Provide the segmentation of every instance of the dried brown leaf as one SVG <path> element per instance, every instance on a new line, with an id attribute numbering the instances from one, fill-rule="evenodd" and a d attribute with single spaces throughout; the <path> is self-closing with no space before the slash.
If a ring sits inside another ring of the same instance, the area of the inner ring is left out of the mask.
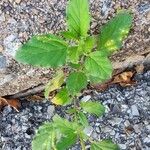
<path id="1" fill-rule="evenodd" d="M 0 97 L 0 111 L 1 111 L 3 107 L 4 109 L 4 107 L 9 105 L 10 106 L 14 108 L 17 112 L 19 112 L 20 102 L 19 100 L 15 99 L 7 99 Z"/>

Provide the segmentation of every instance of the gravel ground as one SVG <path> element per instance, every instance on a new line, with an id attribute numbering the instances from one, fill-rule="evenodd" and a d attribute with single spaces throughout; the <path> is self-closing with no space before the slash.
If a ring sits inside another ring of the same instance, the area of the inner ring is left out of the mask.
<path id="1" fill-rule="evenodd" d="M 106 108 L 106 112 L 105 116 L 98 118 L 92 116 L 88 116 L 89 121 L 91 126 L 87 128 L 86 133 L 92 137 L 96 139 L 112 138 L 114 142 L 118 143 L 121 150 L 150 150 L 150 71 L 140 74 L 135 75 L 135 79 L 138 83 L 134 86 L 124 88 L 117 85 L 113 85 L 109 87 L 106 91 L 97 93 L 96 90 L 92 96 L 91 95 L 83 96 L 82 100 L 87 100 L 91 99 L 103 103 Z M 36 103 L 22 100 L 22 105 L 19 113 L 15 112 L 11 107 L 5 107 L 4 111 L 0 115 L 0 150 L 30 150 L 31 145 L 31 141 L 33 137 L 38 126 L 44 122 L 50 120 L 53 115 L 57 113 L 67 117 L 67 114 L 63 113 L 65 108 L 56 108 L 48 102 L 45 101 Z M 77 145 L 71 149 L 76 150 L 80 149 Z"/>

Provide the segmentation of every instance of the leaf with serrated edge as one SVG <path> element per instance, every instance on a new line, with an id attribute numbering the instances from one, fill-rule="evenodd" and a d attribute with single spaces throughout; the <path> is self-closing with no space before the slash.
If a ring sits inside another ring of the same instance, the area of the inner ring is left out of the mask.
<path id="1" fill-rule="evenodd" d="M 34 66 L 47 67 L 51 67 L 55 68 L 64 65 L 66 61 L 67 50 L 67 46 L 65 42 L 58 37 L 50 34 L 45 34 L 47 35 L 38 35 L 33 37 L 17 51 L 16 56 L 15 55 L 16 60 L 22 63 L 26 64 L 30 64 Z"/>
<path id="2" fill-rule="evenodd" d="M 78 115 L 79 121 L 84 127 L 89 125 L 88 122 L 86 115 L 82 112 L 78 112 Z"/>
<path id="3" fill-rule="evenodd" d="M 89 7 L 88 0 L 70 0 L 68 5 L 67 8 L 67 22 L 69 31 L 73 33 L 75 35 L 79 37 L 82 36 L 87 36 L 87 31 L 88 31 L 90 26 L 90 22 Z"/>
<path id="4" fill-rule="evenodd" d="M 51 101 L 53 103 L 57 105 L 65 105 L 70 103 L 71 101 L 69 95 L 69 94 L 66 88 L 62 88 L 64 89 L 61 89 Z"/>
<path id="5" fill-rule="evenodd" d="M 74 47 L 69 47 L 68 50 L 68 61 L 72 63 L 77 64 L 79 62 L 79 58 L 80 54 L 78 50 L 78 47 L 76 46 L 72 46 Z"/>
<path id="6" fill-rule="evenodd" d="M 99 51 L 94 52 L 90 53 L 86 59 L 84 64 L 85 68 L 86 75 L 87 75 L 89 80 L 90 80 L 91 83 L 97 83 L 102 82 L 110 78 L 112 74 L 112 70 L 113 70 L 111 63 L 107 57 L 101 52 Z"/>
<path id="7" fill-rule="evenodd" d="M 126 11 L 122 11 L 119 13 L 105 25 L 102 27 L 99 38 L 98 46 L 98 50 L 100 50 L 107 51 L 109 55 L 110 54 L 115 51 L 121 48 L 123 39 L 125 38 L 129 31 L 132 24 L 132 15 L 131 15 Z"/>
<path id="8" fill-rule="evenodd" d="M 64 31 L 64 32 L 59 33 L 65 38 L 69 40 L 75 39 L 73 40 L 78 40 L 78 37 L 74 34 L 68 31 Z"/>
<path id="9" fill-rule="evenodd" d="M 103 140 L 99 142 L 95 142 L 91 144 L 91 150 L 119 150 L 119 148 L 117 144 L 115 144 L 110 140 Z"/>
<path id="10" fill-rule="evenodd" d="M 38 130 L 38 131 L 32 142 L 32 150 L 51 150 L 51 146 L 52 146 L 51 142 L 51 138 L 52 138 L 51 134 L 53 130 L 52 124 L 51 123 L 47 123 L 41 126 L 40 127 Z"/>
<path id="11" fill-rule="evenodd" d="M 103 115 L 105 113 L 105 109 L 103 105 L 98 102 L 81 102 L 80 105 L 82 109 L 86 112 L 99 116 Z"/>
<path id="12" fill-rule="evenodd" d="M 66 81 L 66 85 L 69 92 L 74 95 L 75 94 L 79 92 L 84 88 L 87 86 L 87 78 L 84 73 L 80 72 L 75 72 L 71 73 L 68 77 Z"/>
<path id="13" fill-rule="evenodd" d="M 61 86 L 64 82 L 65 77 L 63 71 L 59 70 L 56 74 L 56 76 L 48 82 L 47 86 L 46 84 L 44 95 L 46 99 L 47 98 L 48 100 L 49 94 L 49 93 L 61 87 Z"/>
<path id="14" fill-rule="evenodd" d="M 56 142 L 56 146 L 57 150 L 66 150 L 71 146 L 76 143 L 77 139 L 77 134 L 75 133 L 73 132 L 75 131 L 69 130 L 66 132 L 65 133 L 61 138 L 57 144 Z"/>
<path id="15" fill-rule="evenodd" d="M 92 36 L 88 36 L 90 37 L 87 37 L 83 46 L 83 51 L 86 53 L 92 52 L 91 51 L 95 46 L 97 41 L 96 37 Z"/>

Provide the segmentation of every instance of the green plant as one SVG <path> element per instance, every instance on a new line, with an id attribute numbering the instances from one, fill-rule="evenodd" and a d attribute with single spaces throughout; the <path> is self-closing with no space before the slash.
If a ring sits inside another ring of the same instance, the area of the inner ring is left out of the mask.
<path id="1" fill-rule="evenodd" d="M 100 83 L 110 78 L 113 70 L 111 63 L 108 57 L 112 53 L 120 48 L 123 40 L 129 31 L 132 23 L 132 16 L 126 11 L 121 11 L 111 20 L 107 24 L 101 28 L 100 34 L 96 36 L 90 36 L 88 32 L 90 25 L 90 18 L 88 0 L 70 0 L 67 7 L 67 19 L 68 31 L 60 32 L 58 36 L 50 34 L 38 35 L 33 37 L 17 51 L 16 58 L 17 61 L 35 66 L 54 68 L 59 68 L 56 72 L 56 74 L 52 80 L 50 80 L 45 89 L 45 96 L 48 100 L 50 92 L 55 90 L 58 92 L 51 101 L 57 105 L 65 105 L 72 104 L 72 108 L 65 111 L 70 114 L 71 122 L 56 115 L 54 116 L 52 122 L 46 123 L 40 127 L 32 143 L 33 150 L 63 150 L 67 149 L 79 140 L 82 148 L 82 150 L 85 150 L 85 142 L 87 141 L 91 143 L 91 150 L 117 150 L 118 146 L 109 140 L 98 141 L 94 141 L 84 133 L 85 127 L 89 126 L 89 125 L 85 112 L 98 116 L 104 115 L 105 107 L 98 102 L 87 101 L 89 102 L 81 102 L 77 99 L 80 93 L 87 86 L 88 82 L 93 83 Z M 68 68 L 68 72 L 67 74 L 63 72 L 64 66 Z"/>

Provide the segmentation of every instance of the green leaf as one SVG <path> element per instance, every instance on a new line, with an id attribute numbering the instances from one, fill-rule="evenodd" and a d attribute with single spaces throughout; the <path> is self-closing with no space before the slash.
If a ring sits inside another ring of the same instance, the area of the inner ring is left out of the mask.
<path id="1" fill-rule="evenodd" d="M 55 68 L 64 65 L 66 61 L 67 50 L 67 46 L 59 37 L 49 34 L 45 34 L 47 35 L 40 35 L 32 37 L 31 39 L 18 50 L 16 54 L 16 60 L 22 63 L 26 64 L 30 64 L 34 66 L 49 67 L 53 67 Z"/>
<path id="2" fill-rule="evenodd" d="M 66 113 L 71 114 L 73 114 L 77 112 L 77 109 L 73 108 L 68 108 L 70 109 L 66 110 Z"/>
<path id="3" fill-rule="evenodd" d="M 84 73 L 80 72 L 74 72 L 72 73 L 68 76 L 68 77 L 66 81 L 66 85 L 68 89 L 69 92 L 73 95 L 79 92 L 84 88 L 86 87 L 87 83 L 87 78 Z"/>
<path id="4" fill-rule="evenodd" d="M 56 114 L 53 118 L 54 123 L 56 128 L 58 128 L 62 133 L 66 133 L 68 130 L 72 130 L 76 131 L 77 127 L 78 129 L 78 124 L 77 124 L 74 122 L 69 122 L 68 120 L 64 119 L 57 115 Z"/>
<path id="5" fill-rule="evenodd" d="M 78 112 L 78 114 L 79 122 L 85 127 L 89 125 L 88 122 L 86 115 L 82 112 Z"/>
<path id="6" fill-rule="evenodd" d="M 99 116 L 103 115 L 105 113 L 105 109 L 103 105 L 102 105 L 98 102 L 81 102 L 80 105 L 82 109 L 86 112 Z"/>
<path id="7" fill-rule="evenodd" d="M 117 144 L 115 144 L 110 140 L 102 140 L 104 141 L 96 142 L 92 143 L 91 146 L 91 150 L 119 150 L 119 148 Z"/>
<path id="8" fill-rule="evenodd" d="M 59 93 L 57 93 L 55 97 L 51 100 L 51 102 L 57 105 L 64 105 L 69 104 L 71 100 L 70 99 L 68 91 L 66 88 L 64 88 L 60 90 Z"/>
<path id="9" fill-rule="evenodd" d="M 65 32 L 61 32 L 61 35 L 63 35 L 63 37 L 67 39 L 72 40 L 72 39 L 77 40 L 78 38 L 76 35 L 71 32 L 67 31 L 63 31 Z"/>
<path id="10" fill-rule="evenodd" d="M 78 50 L 78 47 L 76 46 L 72 46 L 74 47 L 69 47 L 68 50 L 68 58 L 71 63 L 77 64 L 79 62 L 79 58 L 80 54 Z"/>
<path id="11" fill-rule="evenodd" d="M 129 13 L 125 11 L 122 11 L 115 16 L 117 17 L 115 17 L 111 20 L 105 25 L 102 27 L 101 32 L 99 37 L 98 48 L 100 50 L 106 51 L 110 54 L 115 51 L 121 48 L 123 39 L 125 38 L 129 31 L 132 24 L 132 17 Z"/>
<path id="12" fill-rule="evenodd" d="M 83 46 L 83 51 L 86 53 L 92 52 L 91 51 L 96 45 L 97 40 L 96 39 L 94 36 L 91 36 L 87 37 Z"/>
<path id="13" fill-rule="evenodd" d="M 53 127 L 51 123 L 47 123 L 43 125 L 39 128 L 39 129 L 37 133 L 32 142 L 32 150 L 51 150 L 52 142 L 51 144 L 52 135 L 51 135 L 53 131 Z"/>
<path id="14" fill-rule="evenodd" d="M 49 93 L 61 87 L 61 86 L 64 82 L 65 77 L 63 71 L 59 70 L 54 78 L 49 81 L 45 88 L 45 90 L 44 94 L 45 98 L 47 98 L 48 100 L 49 94 Z"/>
<path id="15" fill-rule="evenodd" d="M 84 63 L 85 69 L 86 75 L 87 75 L 89 80 L 93 83 L 97 83 L 102 82 L 110 78 L 111 78 L 113 68 L 112 67 L 111 63 L 107 57 L 102 52 L 98 51 L 94 52 L 93 52 L 89 54 L 85 61 L 85 65 Z"/>
<path id="16" fill-rule="evenodd" d="M 89 7 L 88 0 L 70 0 L 68 5 L 67 8 L 67 22 L 69 31 L 78 37 L 82 36 L 85 37 L 87 36 L 87 33 L 89 29 L 90 24 L 90 20 Z"/>
<path id="17" fill-rule="evenodd" d="M 69 63 L 69 66 L 75 69 L 79 69 L 81 66 L 81 64 L 79 64 Z"/>
<path id="18" fill-rule="evenodd" d="M 69 130 L 66 132 L 65 133 L 61 138 L 57 144 L 56 142 L 56 146 L 57 150 L 68 150 L 69 147 L 76 143 L 77 139 L 77 134 Z"/>

